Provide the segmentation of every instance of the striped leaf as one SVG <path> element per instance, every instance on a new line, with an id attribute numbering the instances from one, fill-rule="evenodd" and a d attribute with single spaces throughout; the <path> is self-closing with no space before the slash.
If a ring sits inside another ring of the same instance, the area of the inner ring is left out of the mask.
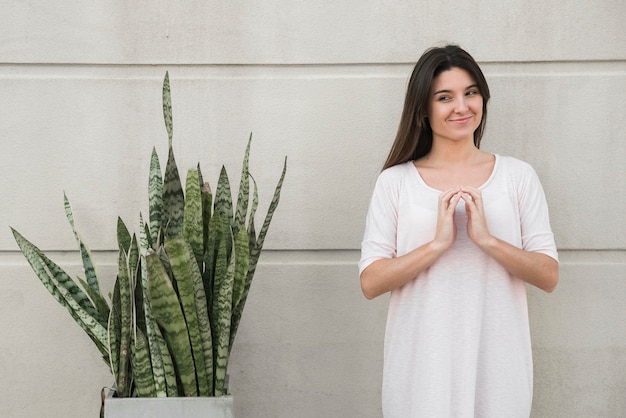
<path id="1" fill-rule="evenodd" d="M 150 223 L 149 227 L 151 240 L 152 242 L 150 246 L 155 249 L 157 248 L 159 240 L 159 234 L 161 223 L 163 204 L 163 183 L 158 155 L 155 148 L 152 149 L 150 168 L 148 189 L 149 199 L 149 217 Z"/>
<path id="2" fill-rule="evenodd" d="M 120 248 L 127 252 L 129 251 L 131 244 L 131 236 L 129 231 L 122 219 L 118 215 L 117 224 L 117 236 L 118 248 Z"/>
<path id="3" fill-rule="evenodd" d="M 256 268 L 257 263 L 264 243 L 265 237 L 269 228 L 274 212 L 278 205 L 281 191 L 287 167 L 287 158 L 285 157 L 283 169 L 275 190 L 274 194 L 266 215 L 264 223 L 256 241 L 250 251 L 250 264 L 248 273 L 246 279 L 245 287 L 240 301 L 233 313 L 231 329 L 231 336 L 230 347 L 234 343 L 234 339 L 238 328 Z M 250 225 L 254 224 L 252 218 L 249 223 Z M 256 191 L 255 198 L 256 200 Z"/>
<path id="4" fill-rule="evenodd" d="M 215 234 L 210 233 L 211 229 L 212 215 L 212 203 L 213 199 L 209 182 L 204 182 L 201 189 L 203 221 L 203 260 L 202 277 L 207 301 L 210 301 L 212 296 L 212 282 L 213 272 L 212 265 L 209 260 L 212 259 L 210 247 L 210 236 Z M 208 303 L 209 310 L 211 308 L 210 303 Z"/>
<path id="5" fill-rule="evenodd" d="M 195 271 L 190 260 L 190 251 L 191 247 L 187 244 L 186 257 L 189 268 L 192 273 L 193 292 L 197 315 L 198 327 L 202 348 L 204 360 L 204 365 L 207 387 L 209 396 L 212 396 L 214 392 L 214 376 L 212 331 L 209 318 L 208 303 L 202 276 L 200 270 Z M 195 365 L 199 366 L 197 360 Z"/>
<path id="6" fill-rule="evenodd" d="M 16 241 L 25 257 L 42 283 L 58 302 L 66 308 L 75 321 L 89 336 L 103 355 L 108 364 L 107 335 L 106 329 L 102 324 L 102 319 L 87 296 L 66 272 L 48 258 L 36 247 L 15 230 L 11 228 Z"/>
<path id="7" fill-rule="evenodd" d="M 183 231 L 184 204 L 184 195 L 172 147 L 170 147 L 165 172 L 163 188 L 163 203 L 162 220 L 161 222 L 164 238 L 173 238 L 181 235 Z"/>
<path id="8" fill-rule="evenodd" d="M 222 166 L 215 195 L 214 210 L 219 213 L 222 219 L 226 221 L 228 225 L 232 225 L 233 221 L 233 208 L 231 190 L 227 172 L 224 166 Z"/>
<path id="9" fill-rule="evenodd" d="M 162 329 L 164 337 L 171 351 L 172 358 L 182 386 L 183 396 L 197 396 L 198 392 L 192 352 L 186 322 L 175 291 L 171 281 L 157 253 L 149 253 L 146 257 L 148 272 L 148 299 L 155 319 Z"/>
<path id="10" fill-rule="evenodd" d="M 146 335 L 149 350 L 156 397 L 166 397 L 168 393 L 166 384 L 162 348 L 159 342 L 158 338 L 162 339 L 157 323 L 154 319 L 146 296 L 148 287 L 146 257 L 149 246 L 147 237 L 148 233 L 148 225 L 145 225 L 143 219 L 140 214 L 140 239 L 141 291 L 144 296 L 142 303 L 145 321 Z M 165 354 L 169 357 L 169 352 Z"/>
<path id="11" fill-rule="evenodd" d="M 286 172 L 287 166 L 287 157 L 285 157 L 283 169 L 279 180 L 276 187 L 272 200 L 268 209 L 264 223 L 261 230 L 258 235 L 257 242 L 258 252 L 260 253 L 261 249 L 262 249 L 265 237 L 270 225 L 274 212 L 278 205 L 281 191 Z M 258 253 L 256 256 L 258 260 Z"/>
<path id="12" fill-rule="evenodd" d="M 159 326 L 156 329 L 156 340 L 163 364 L 164 375 L 165 379 L 167 396 L 172 397 L 180 396 L 184 395 L 181 388 L 179 392 L 178 387 L 177 374 L 174 367 L 174 363 L 166 342 L 161 332 Z"/>
<path id="13" fill-rule="evenodd" d="M 60 303 L 67 307 L 67 305 L 70 301 L 75 302 L 76 305 L 88 315 L 99 320 L 99 314 L 88 297 L 64 270 L 46 256 L 42 251 L 27 240 L 20 234 L 16 230 L 12 229 L 16 241 L 25 257 L 37 275 L 46 287 Z"/>
<path id="14" fill-rule="evenodd" d="M 131 244 L 129 249 L 128 258 L 128 270 L 131 295 L 135 292 L 138 276 L 139 278 L 139 252 L 138 243 L 135 235 L 133 233 L 131 240 Z"/>
<path id="15" fill-rule="evenodd" d="M 199 173 L 197 169 L 189 169 L 187 175 L 183 230 L 186 241 L 190 244 L 199 267 L 202 265 L 203 257 L 203 231 L 204 227 L 203 223 L 202 204 L 202 199 L 200 185 Z"/>
<path id="16" fill-rule="evenodd" d="M 219 285 L 219 281 L 222 280 L 227 268 L 228 259 L 230 255 L 226 241 L 231 240 L 231 231 L 229 226 L 219 213 L 215 211 L 211 219 L 210 226 L 209 247 L 207 253 L 205 267 L 210 274 L 211 296 L 213 295 L 215 290 Z M 210 300 L 215 299 L 211 297 Z M 206 282 L 205 287 L 206 290 Z"/>
<path id="17" fill-rule="evenodd" d="M 214 395 L 214 370 L 213 347 L 213 341 L 211 325 L 209 319 L 208 304 L 203 284 L 200 276 L 200 280 L 194 280 L 194 293 L 197 311 L 199 332 L 201 337 L 202 349 L 204 353 L 205 369 L 209 396 Z"/>
<path id="18" fill-rule="evenodd" d="M 203 280 L 206 296 L 208 301 L 212 301 L 214 298 L 214 287 L 218 256 L 220 245 L 223 239 L 224 231 L 226 231 L 223 219 L 218 212 L 214 212 L 211 218 L 209 227 L 210 233 L 208 237 L 208 247 L 205 256 L 205 270 L 203 273 Z M 212 313 L 213 306 L 210 302 L 209 305 L 209 309 Z M 212 326 L 214 326 L 214 322 L 212 320 Z"/>
<path id="19" fill-rule="evenodd" d="M 236 210 L 235 220 L 233 226 L 233 232 L 236 236 L 239 230 L 240 229 L 245 229 L 246 216 L 249 204 L 249 156 L 252 137 L 251 133 L 249 139 L 245 152 L 239 188 Z"/>
<path id="20" fill-rule="evenodd" d="M 98 292 L 93 289 L 89 284 L 79 277 L 77 277 L 78 282 L 79 282 L 95 306 L 95 307 L 99 314 L 99 318 L 103 327 L 107 326 L 106 318 L 108 318 L 110 311 L 109 305 L 104 297 Z"/>
<path id="21" fill-rule="evenodd" d="M 210 327 L 201 329 L 200 324 L 204 326 L 209 324 L 200 321 L 200 317 L 209 317 L 206 308 L 206 299 L 200 271 L 197 266 L 191 245 L 182 237 L 166 240 L 165 247 L 178 288 L 178 295 L 186 322 L 194 360 L 198 382 L 198 396 L 210 396 L 208 378 L 212 373 L 207 376 L 207 368 L 205 356 L 206 352 L 202 334 L 210 334 Z M 212 356 L 212 350 L 207 353 Z"/>
<path id="22" fill-rule="evenodd" d="M 168 135 L 169 142 L 169 146 L 171 147 L 173 134 L 173 126 L 172 109 L 170 87 L 169 76 L 168 72 L 166 72 L 163 83 L 162 93 L 163 105 L 163 112 L 165 124 Z"/>
<path id="23" fill-rule="evenodd" d="M 116 386 L 120 386 L 119 372 L 120 366 L 120 349 L 121 327 L 121 309 L 119 279 L 116 279 L 114 286 L 110 314 L 108 321 L 108 347 L 110 359 L 110 367 L 113 374 Z"/>
<path id="24" fill-rule="evenodd" d="M 124 244 L 125 234 L 122 227 L 124 223 L 118 223 L 118 245 L 120 246 L 118 256 L 118 278 L 120 298 L 120 336 L 119 341 L 120 347 L 117 392 L 119 397 L 126 397 L 130 396 L 130 390 L 132 381 L 132 377 L 130 367 L 130 357 L 132 309 L 132 303 L 134 292 L 131 290 L 129 272 L 129 265 L 126 250 L 121 246 Z"/>
<path id="25" fill-rule="evenodd" d="M 259 202 L 258 191 L 257 185 L 254 176 L 250 175 L 254 185 L 253 194 L 252 204 L 250 210 L 249 220 L 248 223 L 248 227 L 249 245 L 251 250 L 256 247 L 255 217 Z"/>
<path id="26" fill-rule="evenodd" d="M 249 267 L 249 262 L 250 254 L 247 231 L 243 227 L 237 234 L 235 241 L 235 249 L 234 253 L 235 261 L 235 271 L 233 289 L 233 300 L 232 298 L 233 309 L 239 305 L 245 289 L 246 278 Z"/>
<path id="27" fill-rule="evenodd" d="M 225 381 L 230 351 L 231 316 L 232 312 L 232 305 L 234 273 L 234 259 L 229 264 L 225 280 L 222 284 L 220 293 L 218 296 L 218 301 L 219 309 L 216 314 L 218 326 L 216 357 L 215 362 L 215 389 L 214 387 L 215 396 L 222 396 L 227 394 L 225 386 Z"/>
<path id="28" fill-rule="evenodd" d="M 131 346 L 131 358 L 134 381 L 137 397 L 156 397 L 157 393 L 156 392 L 150 359 L 150 355 L 146 337 L 140 329 L 136 329 L 134 335 L 134 340 Z"/>
<path id="29" fill-rule="evenodd" d="M 72 228 L 75 238 L 78 242 L 83 264 L 84 273 L 88 284 L 96 293 L 100 294 L 100 291 L 97 276 L 90 252 L 77 231 L 75 227 L 73 213 L 69 200 L 64 192 L 64 203 L 66 216 Z M 104 317 L 104 318 L 108 317 L 108 313 Z"/>
<path id="30" fill-rule="evenodd" d="M 215 356 L 215 396 L 220 396 L 224 395 L 224 387 L 226 371 L 228 361 L 233 293 L 234 271 L 234 256 L 229 261 L 229 255 L 227 252 L 227 248 L 229 241 L 232 248 L 232 237 L 229 224 L 225 224 L 223 239 L 220 240 L 218 253 L 216 261 L 213 297 L 212 322 L 216 333 L 214 354 Z"/>
<path id="31" fill-rule="evenodd" d="M 209 182 L 204 182 L 201 188 L 202 206 L 203 228 L 203 253 L 206 253 L 208 247 L 210 226 L 210 222 L 212 214 L 212 210 L 213 198 L 211 188 Z"/>

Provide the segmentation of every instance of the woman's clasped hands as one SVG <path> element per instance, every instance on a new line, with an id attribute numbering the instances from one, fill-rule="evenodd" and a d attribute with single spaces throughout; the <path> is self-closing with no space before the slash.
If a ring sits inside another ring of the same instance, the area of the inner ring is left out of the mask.
<path id="1" fill-rule="evenodd" d="M 461 199 L 464 201 L 468 221 L 467 224 L 467 230 L 469 238 L 480 248 L 485 248 L 493 238 L 488 229 L 484 211 L 482 195 L 478 189 L 464 186 L 460 186 L 444 191 L 439 197 L 437 227 L 434 242 L 439 244 L 442 250 L 448 249 L 454 241 L 456 236 L 456 228 L 454 220 L 455 209 Z"/>

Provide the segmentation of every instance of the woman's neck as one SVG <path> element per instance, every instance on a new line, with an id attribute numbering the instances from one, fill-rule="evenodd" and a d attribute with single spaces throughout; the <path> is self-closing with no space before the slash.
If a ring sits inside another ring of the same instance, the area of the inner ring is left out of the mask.
<path id="1" fill-rule="evenodd" d="M 428 162 L 429 165 L 453 165 L 471 162 L 480 157 L 484 153 L 474 146 L 473 140 L 469 141 L 452 142 L 448 141 L 440 141 L 434 140 L 431 151 L 422 159 Z"/>

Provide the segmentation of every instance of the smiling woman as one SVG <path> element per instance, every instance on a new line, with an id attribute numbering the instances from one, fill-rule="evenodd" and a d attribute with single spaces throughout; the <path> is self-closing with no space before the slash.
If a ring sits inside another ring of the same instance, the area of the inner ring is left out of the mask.
<path id="1" fill-rule="evenodd" d="M 513 158 L 491 154 L 478 149 L 485 125 L 489 89 L 481 70 L 469 54 L 457 46 L 429 49 L 417 62 L 408 86 L 404 109 L 395 141 L 376 184 L 368 212 L 359 268 L 363 293 L 369 299 L 391 292 L 385 339 L 383 382 L 383 411 L 386 418 L 422 416 L 529 417 L 532 398 L 532 361 L 525 284 L 529 283 L 549 292 L 553 290 L 558 280 L 557 252 L 549 221 L 547 205 L 541 185 L 531 165 Z"/>

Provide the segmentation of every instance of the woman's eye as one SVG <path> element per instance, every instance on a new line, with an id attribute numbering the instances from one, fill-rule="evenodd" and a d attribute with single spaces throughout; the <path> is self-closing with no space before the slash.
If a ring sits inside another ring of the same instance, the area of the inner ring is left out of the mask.
<path id="1" fill-rule="evenodd" d="M 479 92 L 474 90 L 471 90 L 467 92 L 466 95 L 471 96 L 479 94 Z"/>
<path id="2" fill-rule="evenodd" d="M 446 101 L 450 100 L 450 96 L 439 96 L 437 100 L 440 101 Z"/>

